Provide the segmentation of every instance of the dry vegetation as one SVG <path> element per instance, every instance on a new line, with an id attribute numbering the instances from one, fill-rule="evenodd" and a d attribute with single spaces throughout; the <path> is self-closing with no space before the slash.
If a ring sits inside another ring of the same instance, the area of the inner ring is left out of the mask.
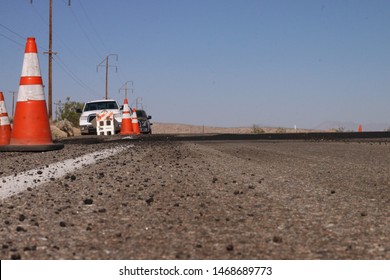
<path id="1" fill-rule="evenodd" d="M 152 128 L 153 134 L 188 134 L 227 133 L 240 134 L 263 133 L 279 133 L 302 132 L 308 132 L 312 130 L 303 129 L 285 128 L 258 127 L 260 126 L 244 127 L 217 127 L 197 125 L 178 124 L 164 123 L 159 123 L 154 123 Z"/>
<path id="2" fill-rule="evenodd" d="M 255 125 L 251 127 L 217 127 L 197 125 L 179 124 L 167 123 L 163 123 L 155 122 L 152 127 L 153 134 L 214 134 L 212 133 L 221 134 L 241 134 L 264 133 L 282 133 L 305 132 L 309 132 L 314 130 L 303 129 L 285 128 L 264 127 L 260 127 Z M 52 135 L 53 139 L 65 138 L 71 136 L 68 130 L 67 134 L 65 128 L 57 123 L 56 124 L 51 125 Z M 76 136 L 80 135 L 80 128 L 73 128 L 73 135 Z"/>

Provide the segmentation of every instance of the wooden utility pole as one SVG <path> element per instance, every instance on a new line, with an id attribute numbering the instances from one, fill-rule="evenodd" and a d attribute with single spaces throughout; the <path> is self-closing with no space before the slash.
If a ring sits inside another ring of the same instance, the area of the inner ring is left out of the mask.
<path id="1" fill-rule="evenodd" d="M 48 63 L 48 86 L 49 84 L 48 93 L 48 116 L 49 120 L 52 120 L 52 54 L 53 56 L 52 47 L 52 0 L 50 0 L 50 4 L 49 23 L 49 45 L 48 58 L 49 56 Z"/>
<path id="2" fill-rule="evenodd" d="M 48 54 L 49 59 L 48 60 L 48 116 L 49 120 L 52 120 L 52 55 L 57 53 L 52 51 L 52 35 L 53 31 L 52 20 L 53 13 L 52 11 L 53 7 L 52 0 L 49 0 L 49 48 L 48 52 L 44 52 L 44 54 Z M 68 0 L 68 6 L 72 5 L 71 4 L 71 0 Z M 33 2 L 33 0 L 30 0 L 31 5 Z"/>
<path id="3" fill-rule="evenodd" d="M 117 66 L 113 65 L 109 65 L 109 58 L 110 56 L 114 56 L 116 57 L 116 61 L 118 61 L 118 55 L 116 54 L 110 54 L 106 56 L 106 57 L 101 63 L 97 65 L 97 73 L 99 67 L 104 66 L 103 64 L 105 63 L 106 73 L 105 91 L 105 98 L 107 101 L 108 97 L 108 71 L 109 67 L 115 67 L 117 72 Z"/>
<path id="4" fill-rule="evenodd" d="M 12 118 L 14 116 L 14 112 L 15 102 L 15 95 L 16 91 L 10 91 L 9 93 L 13 94 L 12 95 Z"/>

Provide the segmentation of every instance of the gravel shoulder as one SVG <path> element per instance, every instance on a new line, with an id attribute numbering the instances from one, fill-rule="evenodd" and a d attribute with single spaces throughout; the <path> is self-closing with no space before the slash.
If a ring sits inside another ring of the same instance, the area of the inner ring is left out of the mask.
<path id="1" fill-rule="evenodd" d="M 94 164 L 38 187 L 0 201 L 0 214 L 2 223 L 0 229 L 0 259 L 390 259 L 390 145 L 374 143 L 309 142 L 301 141 L 243 141 L 195 142 L 144 141 L 135 143 L 103 143 L 91 145 L 66 145 L 63 151 L 34 154 L 4 154 L 0 177 L 113 146 L 129 145 L 128 149 L 112 158 L 101 160 Z"/>

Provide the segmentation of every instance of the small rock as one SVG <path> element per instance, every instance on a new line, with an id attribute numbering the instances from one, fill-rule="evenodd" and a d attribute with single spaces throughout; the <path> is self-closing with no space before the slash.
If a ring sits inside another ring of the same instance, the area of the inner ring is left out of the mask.
<path id="1" fill-rule="evenodd" d="M 93 200 L 90 198 L 88 198 L 84 200 L 84 204 L 86 205 L 90 205 L 93 204 Z"/>
<path id="2" fill-rule="evenodd" d="M 274 236 L 273 238 L 273 242 L 276 243 L 282 243 L 282 238 L 279 236 Z"/>
<path id="3" fill-rule="evenodd" d="M 66 223 L 63 221 L 62 221 L 58 224 L 62 227 L 66 227 Z"/>
<path id="4" fill-rule="evenodd" d="M 17 226 L 16 229 L 17 232 L 26 232 L 27 230 L 20 226 Z"/>
<path id="5" fill-rule="evenodd" d="M 36 245 L 31 245 L 33 246 L 27 246 L 22 249 L 25 251 L 35 251 L 37 247 Z"/>
<path id="6" fill-rule="evenodd" d="M 20 260 L 21 258 L 20 254 L 16 253 L 14 254 L 12 254 L 11 257 L 12 260 Z"/>
<path id="7" fill-rule="evenodd" d="M 226 250 L 229 251 L 233 251 L 234 250 L 234 246 L 231 244 L 230 244 L 226 246 Z"/>
<path id="8" fill-rule="evenodd" d="M 145 201 L 149 206 L 154 200 L 153 195 L 151 196 L 147 199 Z"/>

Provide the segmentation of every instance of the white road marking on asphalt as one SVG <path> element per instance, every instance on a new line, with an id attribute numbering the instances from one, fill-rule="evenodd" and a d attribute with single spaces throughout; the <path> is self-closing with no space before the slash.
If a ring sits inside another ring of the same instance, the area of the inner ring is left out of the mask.
<path id="1" fill-rule="evenodd" d="M 24 191 L 29 188 L 33 188 L 49 182 L 54 179 L 62 177 L 69 173 L 95 163 L 99 160 L 105 159 L 131 147 L 135 145 L 126 145 L 128 146 L 123 146 L 99 151 L 81 156 L 74 159 L 70 159 L 48 165 L 48 166 L 27 171 L 18 174 L 0 178 L 0 199 L 4 199 Z"/>

